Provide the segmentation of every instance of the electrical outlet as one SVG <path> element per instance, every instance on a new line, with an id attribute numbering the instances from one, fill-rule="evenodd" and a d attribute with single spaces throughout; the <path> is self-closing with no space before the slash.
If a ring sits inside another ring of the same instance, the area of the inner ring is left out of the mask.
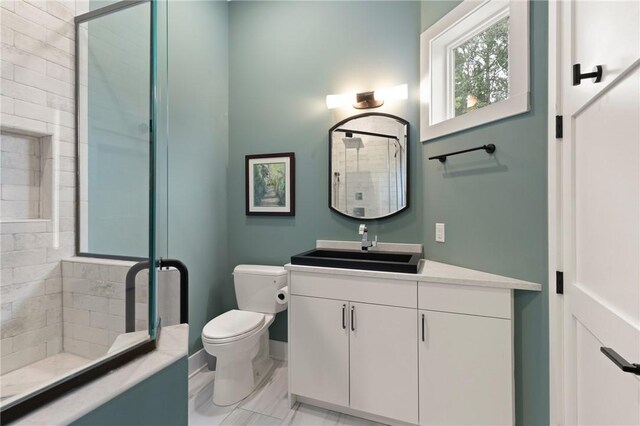
<path id="1" fill-rule="evenodd" d="M 445 241 L 445 224 L 443 223 L 436 223 L 435 226 L 435 241 L 444 243 Z"/>

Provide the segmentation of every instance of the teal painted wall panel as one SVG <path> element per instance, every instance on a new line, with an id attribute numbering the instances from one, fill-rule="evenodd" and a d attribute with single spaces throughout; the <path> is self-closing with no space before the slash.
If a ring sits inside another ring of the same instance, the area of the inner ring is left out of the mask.
<path id="1" fill-rule="evenodd" d="M 190 354 L 201 348 L 200 333 L 206 322 L 229 308 L 223 296 L 233 289 L 227 273 L 227 167 L 228 157 L 228 6 L 226 1 L 170 1 L 169 6 L 169 114 L 168 181 L 168 255 L 184 262 L 189 270 L 190 286 L 189 292 Z"/>
<path id="2" fill-rule="evenodd" d="M 423 200 L 425 253 L 430 259 L 541 283 L 544 289 L 541 293 L 515 291 L 515 334 L 516 418 L 519 425 L 541 425 L 549 423 L 547 241 L 547 45 L 548 7 L 545 1 L 532 1 L 530 12 L 531 111 L 526 113 L 425 143 L 422 156 L 425 183 Z M 422 30 L 428 28 L 459 3 L 449 1 L 422 1 Z M 447 159 L 446 165 L 428 160 L 429 156 L 478 146 L 493 142 L 498 149 L 492 158 L 481 152 Z M 446 222 L 446 244 L 435 243 L 435 222 Z"/>
<path id="3" fill-rule="evenodd" d="M 188 360 L 186 356 L 94 410 L 71 424 L 75 426 L 131 426 L 150 425 L 159 426 L 186 426 L 188 422 Z"/>
<path id="4" fill-rule="evenodd" d="M 328 204 L 328 128 L 347 116 L 359 113 L 352 109 L 345 111 L 327 110 L 324 99 L 328 94 L 370 90 L 408 82 L 411 100 L 387 104 L 378 110 L 401 116 L 410 122 L 411 184 L 409 209 L 395 217 L 369 223 L 370 235 L 377 234 L 380 241 L 420 243 L 422 239 L 422 188 L 420 150 L 417 128 L 418 123 L 420 2 L 281 2 L 243 1 L 230 3 L 230 89 L 229 116 L 230 120 L 228 216 L 229 220 L 229 275 L 234 265 L 245 263 L 284 265 L 292 255 L 313 248 L 317 239 L 357 240 L 358 220 L 346 218 L 330 211 Z M 294 151 L 296 158 L 296 217 L 245 217 L 244 155 Z M 286 340 L 286 312 L 279 315 L 270 330 L 272 339 Z M 228 276 L 225 306 L 235 306 L 232 278 Z"/>

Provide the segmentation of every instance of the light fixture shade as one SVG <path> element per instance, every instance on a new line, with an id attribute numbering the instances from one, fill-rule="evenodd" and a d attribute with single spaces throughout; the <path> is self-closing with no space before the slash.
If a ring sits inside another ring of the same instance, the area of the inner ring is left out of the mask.
<path id="1" fill-rule="evenodd" d="M 330 109 L 349 106 L 356 102 L 356 93 L 351 93 L 349 94 L 343 94 L 327 95 L 326 100 L 326 104 L 328 109 Z"/>

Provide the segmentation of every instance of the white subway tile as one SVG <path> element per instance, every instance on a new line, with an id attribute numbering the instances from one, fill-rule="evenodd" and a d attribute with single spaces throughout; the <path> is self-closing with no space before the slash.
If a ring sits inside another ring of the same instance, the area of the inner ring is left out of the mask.
<path id="1" fill-rule="evenodd" d="M 10 114 L 14 114 L 15 110 L 15 103 L 13 98 L 10 98 L 5 96 L 1 96 L 0 101 L 0 111 L 3 113 Z"/>
<path id="2" fill-rule="evenodd" d="M 14 76 L 13 64 L 10 62 L 3 60 L 1 62 L 0 76 L 4 79 L 13 80 Z"/>
<path id="3" fill-rule="evenodd" d="M 16 65 L 14 71 L 15 81 L 47 91 L 71 98 L 73 97 L 73 86 L 62 81 L 52 78 L 40 73 Z"/>
<path id="4" fill-rule="evenodd" d="M 109 325 L 108 321 L 109 315 L 105 313 L 97 312 L 91 312 L 90 325 L 91 327 L 108 330 L 109 329 Z"/>
<path id="5" fill-rule="evenodd" d="M 44 327 L 46 324 L 46 315 L 45 311 L 40 313 L 35 313 L 26 317 L 13 318 L 10 320 L 3 323 L 0 329 L 0 338 L 3 339 L 9 337 L 13 337 L 31 330 L 33 330 Z"/>
<path id="6" fill-rule="evenodd" d="M 63 96 L 57 95 L 53 93 L 47 93 L 46 98 L 46 105 L 52 108 L 74 114 L 75 108 L 73 99 Z M 48 67 L 47 72 L 50 73 L 49 68 L 52 67 L 59 66 L 48 61 Z M 58 79 L 65 81 L 64 79 L 51 74 L 48 75 Z M 73 154 L 75 157 L 75 149 Z M 64 69 L 63 66 L 59 68 Z"/>
<path id="7" fill-rule="evenodd" d="M 61 276 L 61 269 L 58 261 L 54 263 L 50 263 L 38 264 L 21 267 L 17 267 L 13 269 L 13 279 L 14 283 L 21 283 L 44 280 L 52 278 L 57 278 Z"/>
<path id="8" fill-rule="evenodd" d="M 47 357 L 49 357 L 61 352 L 62 352 L 63 348 L 63 345 L 62 334 L 56 338 L 51 340 L 48 340 L 46 343 Z"/>
<path id="9" fill-rule="evenodd" d="M 23 201 L 38 200 L 40 192 L 40 188 L 36 186 L 20 185 L 16 185 L 2 184 L 2 191 L 0 199 L 4 200 L 17 201 Z M 32 248 L 31 246 L 26 248 Z M 23 248 L 17 248 L 20 249 L 25 249 Z"/>
<path id="10" fill-rule="evenodd" d="M 5 269 L 0 269 L 0 286 L 10 285 L 14 283 L 13 280 L 13 269 L 11 268 L 3 268 Z"/>
<path id="11" fill-rule="evenodd" d="M 15 1 L 17 0 L 4 0 L 0 1 L 0 7 L 9 10 L 13 12 L 15 9 Z"/>
<path id="12" fill-rule="evenodd" d="M 60 337 L 62 333 L 62 306 L 56 308 L 50 309 L 46 311 L 47 326 L 54 325 L 59 325 L 59 333 L 55 336 L 51 337 Z"/>
<path id="13" fill-rule="evenodd" d="M 42 328 L 30 331 L 13 337 L 13 348 L 15 352 L 37 346 L 50 340 L 59 339 L 62 333 L 62 323 L 58 322 L 57 324 L 48 325 Z"/>
<path id="14" fill-rule="evenodd" d="M 74 10 L 71 9 L 68 4 L 53 0 L 47 0 L 47 11 L 52 15 L 64 21 L 69 22 L 73 21 L 75 15 Z"/>
<path id="15" fill-rule="evenodd" d="M 23 233 L 38 232 L 46 232 L 46 221 L 31 221 L 29 222 L 12 222 L 14 223 L 6 222 L 0 223 L 0 233 L 5 234 Z"/>
<path id="16" fill-rule="evenodd" d="M 44 263 L 46 256 L 46 250 L 42 249 L 35 249 L 33 250 L 26 250 L 9 252 L 3 255 L 0 261 L 2 268 L 26 266 L 27 265 L 36 265 Z M 9 202 L 3 202 L 3 206 L 8 203 Z"/>
<path id="17" fill-rule="evenodd" d="M 44 295 L 45 291 L 45 282 L 44 281 L 6 285 L 0 286 L 0 297 L 3 303 L 19 302 L 19 306 L 12 306 L 13 318 L 20 316 L 20 311 L 26 303 L 27 299 L 38 298 L 36 297 Z"/>
<path id="18" fill-rule="evenodd" d="M 71 55 L 75 54 L 75 45 L 74 40 L 63 35 L 57 32 L 51 30 L 47 30 L 46 35 L 46 42 L 50 45 L 58 49 Z"/>
<path id="19" fill-rule="evenodd" d="M 73 338 L 79 340 L 101 345 L 105 345 L 105 346 L 109 344 L 109 335 L 108 330 L 99 328 L 91 327 L 86 326 L 78 324 L 72 324 L 73 332 Z"/>
<path id="20" fill-rule="evenodd" d="M 27 131 L 45 133 L 46 131 L 46 123 L 39 121 L 16 116 L 15 115 L 2 113 L 0 116 L 0 121 L 3 127 L 8 130 L 23 131 Z"/>
<path id="21" fill-rule="evenodd" d="M 0 307 L 0 321 L 3 323 L 11 319 L 12 317 L 12 303 L 3 303 Z"/>
<path id="22" fill-rule="evenodd" d="M 16 234 L 14 235 L 16 250 L 22 250 L 40 248 L 45 248 L 51 245 L 53 240 L 53 234 L 49 233 L 27 233 L 25 234 Z"/>
<path id="23" fill-rule="evenodd" d="M 13 348 L 12 341 L 13 343 L 13 338 L 8 338 L 4 339 L 0 339 L 0 356 L 4 356 L 13 352 Z"/>
<path id="24" fill-rule="evenodd" d="M 12 46 L 14 43 L 14 31 L 6 26 L 2 25 L 1 27 L 0 25 L 0 42 L 8 46 Z"/>
<path id="25" fill-rule="evenodd" d="M 2 10 L 1 12 L 2 26 L 5 26 L 19 33 L 24 34 L 35 39 L 44 41 L 46 37 L 46 28 L 28 20 L 19 15 L 14 12 L 11 12 L 7 10 Z"/>
<path id="26" fill-rule="evenodd" d="M 14 249 L 14 240 L 13 235 L 9 234 L 2 234 L 4 235 L 0 235 L 0 251 L 4 253 L 5 252 L 13 251 Z"/>
<path id="27" fill-rule="evenodd" d="M 65 306 L 63 309 L 63 321 L 68 323 L 75 324 L 86 325 L 86 326 L 90 325 L 91 312 L 87 310 L 84 310 L 67 307 Z"/>
<path id="28" fill-rule="evenodd" d="M 60 80 L 69 84 L 74 84 L 74 75 L 73 70 L 67 68 L 52 62 L 47 62 L 47 75 L 55 79 Z"/>
<path id="29" fill-rule="evenodd" d="M 25 349 L 21 351 L 14 352 L 3 357 L 0 366 L 0 374 L 4 374 L 40 360 L 46 357 L 46 343 L 42 343 L 37 346 Z"/>
<path id="30" fill-rule="evenodd" d="M 73 307 L 77 309 L 81 309 L 98 312 L 102 312 L 106 313 L 109 312 L 109 299 L 105 297 L 101 297 L 83 294 L 74 293 L 72 297 L 73 299 Z"/>
<path id="31" fill-rule="evenodd" d="M 51 294 L 58 293 L 62 292 L 62 278 L 50 278 L 45 281 L 45 293 L 47 294 Z"/>
<path id="32" fill-rule="evenodd" d="M 43 90 L 39 89 L 12 81 L 3 79 L 1 82 L 0 90 L 3 95 L 11 97 L 15 99 L 21 100 L 41 105 L 47 105 L 47 93 Z"/>

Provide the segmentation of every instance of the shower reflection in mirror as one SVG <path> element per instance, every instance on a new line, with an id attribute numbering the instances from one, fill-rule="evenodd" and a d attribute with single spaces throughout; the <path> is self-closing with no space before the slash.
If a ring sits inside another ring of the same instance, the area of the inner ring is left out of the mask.
<path id="1" fill-rule="evenodd" d="M 381 113 L 368 113 L 349 118 L 335 125 L 329 132 L 330 156 L 330 208 L 344 215 L 361 219 L 381 218 L 397 213 L 407 207 L 407 194 L 408 122 L 398 117 Z"/>

